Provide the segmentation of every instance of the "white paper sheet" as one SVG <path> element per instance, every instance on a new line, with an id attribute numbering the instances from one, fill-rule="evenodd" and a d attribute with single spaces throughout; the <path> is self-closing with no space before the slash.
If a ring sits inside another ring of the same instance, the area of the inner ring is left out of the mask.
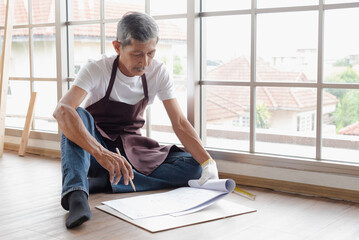
<path id="1" fill-rule="evenodd" d="M 226 198 L 216 202 L 216 203 L 205 209 L 192 214 L 176 217 L 169 215 L 155 216 L 155 217 L 136 219 L 137 220 L 132 219 L 121 213 L 107 206 L 102 204 L 95 207 L 98 209 L 112 215 L 141 228 L 153 233 L 172 229 L 216 220 L 220 220 L 243 214 L 251 213 L 256 211 L 255 209 L 249 208 L 240 204 L 241 200 L 239 196 L 235 194 L 229 194 Z M 234 224 L 228 220 L 223 224 Z"/>
<path id="2" fill-rule="evenodd" d="M 167 192 L 126 198 L 103 202 L 102 203 L 124 214 L 132 219 L 137 219 L 158 216 L 172 214 L 178 216 L 194 212 L 203 209 L 233 191 L 236 183 L 230 179 L 222 179 L 220 180 L 210 180 L 202 186 L 199 185 L 197 180 L 190 180 L 188 184 L 192 187 L 183 187 Z"/>

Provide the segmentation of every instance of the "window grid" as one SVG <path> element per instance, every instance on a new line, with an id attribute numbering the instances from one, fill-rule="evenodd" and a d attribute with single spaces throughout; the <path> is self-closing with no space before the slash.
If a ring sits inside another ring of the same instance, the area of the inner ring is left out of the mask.
<path id="1" fill-rule="evenodd" d="M 202 19 L 207 17 L 216 16 L 250 14 L 251 18 L 251 73 L 250 82 L 241 82 L 209 81 L 200 77 L 193 79 L 193 84 L 199 83 L 202 88 L 207 85 L 222 86 L 245 86 L 250 87 L 250 141 L 249 154 L 255 153 L 255 105 L 256 91 L 257 87 L 267 86 L 294 87 L 308 87 L 315 88 L 318 94 L 317 99 L 317 127 L 316 160 L 321 160 L 321 145 L 322 135 L 321 128 L 322 116 L 321 112 L 322 94 L 323 89 L 328 88 L 336 88 L 359 89 L 359 84 L 323 83 L 322 79 L 323 71 L 323 24 L 324 14 L 326 10 L 334 9 L 359 8 L 359 3 L 325 4 L 320 0 L 318 5 L 311 6 L 259 9 L 256 8 L 256 1 L 252 0 L 251 9 L 245 10 L 222 11 L 216 12 L 201 12 L 193 18 L 198 17 Z M 289 12 L 298 11 L 314 11 L 318 11 L 319 15 L 318 42 L 318 74 L 317 83 L 290 83 L 258 82 L 255 81 L 256 31 L 256 15 L 264 13 Z M 281 157 L 269 156 L 265 156 L 266 162 L 264 165 L 271 161 L 274 165 L 287 167 L 292 164 L 298 169 L 309 170 L 301 165 L 296 165 L 297 160 L 301 162 L 304 160 L 310 162 L 310 168 L 313 170 L 354 174 L 358 174 L 359 170 L 355 168 L 350 169 L 341 164 L 322 163 L 318 165 L 319 162 L 313 162 L 309 159 L 290 158 L 290 163 Z M 15 25 L 13 29 L 28 28 L 29 32 L 30 70 L 30 77 L 10 77 L 10 80 L 23 80 L 30 81 L 31 89 L 34 81 L 62 81 L 55 78 L 38 78 L 33 76 L 33 52 L 31 32 L 34 27 L 57 27 L 61 24 L 56 18 L 56 23 L 45 23 L 33 24 L 31 14 L 29 14 L 29 24 Z M 101 0 L 100 20 L 68 21 L 65 22 L 66 27 L 74 25 L 91 24 L 100 24 L 101 34 L 101 53 L 104 53 L 105 49 L 104 23 L 116 23 L 120 19 L 106 19 L 104 15 L 104 0 Z M 253 164 L 259 163 L 263 165 L 263 161 L 257 159 L 264 156 L 260 154 L 252 155 L 245 154 L 242 156 L 237 152 L 226 151 L 225 155 L 221 149 L 208 149 L 213 157 L 223 157 L 235 159 L 242 159 L 245 155 L 244 163 L 249 162 Z M 190 98 L 194 96 L 189 96 L 188 102 L 189 104 L 188 113 L 188 117 L 195 120 L 194 125 L 197 125 L 199 121 L 195 116 L 195 103 Z M 189 19 L 193 17 L 185 14 L 178 14 L 176 15 L 170 15 L 152 16 L 158 20 L 180 18 L 185 18 Z M 38 138 L 53 139 L 58 139 L 59 133 L 53 138 L 54 134 L 39 133 Z M 190 34 L 188 44 L 198 47 L 192 40 L 196 38 Z M 146 13 L 150 13 L 150 0 L 146 0 Z M 63 61 L 62 56 L 57 56 L 57 62 Z M 71 75 L 67 77 L 68 82 L 74 81 Z M 188 0 L 188 8 L 192 8 L 194 4 L 189 4 L 192 0 Z M 29 0 L 29 9 L 31 9 L 32 0 Z M 192 79 L 191 72 L 189 71 L 188 78 Z M 200 128 L 203 133 L 203 121 Z M 150 128 L 148 128 L 147 135 L 150 135 Z M 71 62 L 69 55 L 66 61 Z M 196 51 L 200 51 L 201 45 L 199 49 L 191 49 Z M 201 64 L 195 63 L 199 68 Z M 192 64 L 190 59 L 188 65 Z M 0 25 L 0 30 L 4 29 Z M 150 118 L 150 113 L 147 117 Z M 195 101 L 200 100 L 196 98 Z M 13 135 L 20 135 L 18 133 Z"/>
<path id="2" fill-rule="evenodd" d="M 29 82 L 30 87 L 29 90 L 30 94 L 34 90 L 34 86 L 35 82 L 47 81 L 54 82 L 58 81 L 56 77 L 38 77 L 34 76 L 34 45 L 33 30 L 37 28 L 55 27 L 55 22 L 45 23 L 33 23 L 33 0 L 28 0 L 27 3 L 28 14 L 27 18 L 28 24 L 14 24 L 13 27 L 14 30 L 19 29 L 26 29 L 28 33 L 28 45 L 29 55 L 27 56 L 29 59 L 29 77 L 15 76 L 9 76 L 9 81 L 24 81 Z M 33 120 L 31 129 L 32 129 L 30 136 L 36 138 L 45 138 L 51 140 L 58 140 L 58 134 L 43 132 L 37 130 L 33 131 L 35 124 Z M 22 130 L 15 129 L 11 128 L 6 128 L 6 135 L 15 136 L 21 136 Z M 0 30 L 4 30 L 4 26 L 0 26 Z M 36 116 L 34 116 L 34 120 L 36 120 Z"/>
<path id="3" fill-rule="evenodd" d="M 359 3 L 325 4 L 324 0 L 320 0 L 318 5 L 311 6 L 264 8 L 259 10 L 256 6 L 256 0 L 252 0 L 251 9 L 245 10 L 238 10 L 211 12 L 200 12 L 198 16 L 202 19 L 208 17 L 246 15 L 251 15 L 251 53 L 250 60 L 251 64 L 250 75 L 250 82 L 218 81 L 209 80 L 200 78 L 199 83 L 202 88 L 209 85 L 214 86 L 246 86 L 250 87 L 250 127 L 249 152 L 250 154 L 257 153 L 255 149 L 256 136 L 255 123 L 256 89 L 259 87 L 300 87 L 298 88 L 309 87 L 317 89 L 317 101 L 316 126 L 316 151 L 315 160 L 322 160 L 322 117 L 323 89 L 328 88 L 340 88 L 359 89 L 359 84 L 346 84 L 334 83 L 336 84 L 323 83 L 323 53 L 324 15 L 326 10 L 333 9 L 359 8 Z M 304 11 L 318 11 L 318 48 L 317 59 L 318 63 L 317 68 L 317 82 L 315 83 L 265 82 L 256 82 L 256 52 L 257 18 L 258 14 L 271 13 L 294 12 L 302 12 Z M 213 150 L 214 154 L 220 157 L 232 155 L 227 151 L 217 150 Z M 201 132 L 204 132 L 204 125 L 207 123 L 201 122 Z M 202 34 L 202 29 L 200 31 Z"/>

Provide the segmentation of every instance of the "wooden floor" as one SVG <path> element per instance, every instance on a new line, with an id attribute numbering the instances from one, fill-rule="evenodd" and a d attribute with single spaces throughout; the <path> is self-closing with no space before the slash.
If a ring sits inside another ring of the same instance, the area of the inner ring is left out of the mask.
<path id="1" fill-rule="evenodd" d="M 249 214 L 205 223 L 157 233 L 151 233 L 137 227 L 94 208 L 103 201 L 118 198 L 119 194 L 95 194 L 90 196 L 90 202 L 93 218 L 75 230 L 67 230 L 64 223 L 68 213 L 60 207 L 61 179 L 61 168 L 59 159 L 51 159 L 30 155 L 23 157 L 18 157 L 15 152 L 6 152 L 0 160 L 0 239 L 13 240 L 18 239 L 35 240 L 68 239 L 84 239 L 88 240 L 109 239 L 144 239 L 169 240 L 186 239 L 231 239 L 310 240 L 314 239 L 337 240 L 345 239 L 352 240 L 359 239 L 359 204 L 355 203 L 283 193 L 265 189 L 242 187 L 258 195 L 257 199 L 253 201 L 242 197 L 238 198 L 241 204 L 257 209 L 256 213 Z M 133 195 L 123 193 L 120 197 Z"/>

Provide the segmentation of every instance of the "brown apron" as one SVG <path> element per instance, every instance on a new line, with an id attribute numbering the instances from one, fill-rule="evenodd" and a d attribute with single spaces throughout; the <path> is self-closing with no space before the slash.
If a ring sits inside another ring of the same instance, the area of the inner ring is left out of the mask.
<path id="1" fill-rule="evenodd" d="M 104 97 L 97 102 L 87 107 L 86 110 L 93 116 L 96 127 L 103 137 L 110 140 L 106 142 L 114 146 L 122 145 L 128 159 L 134 168 L 141 173 L 148 175 L 152 173 L 160 164 L 164 162 L 170 151 L 183 151 L 174 145 L 164 146 L 160 146 L 157 141 L 147 137 L 141 136 L 140 130 L 143 126 L 145 122 L 143 115 L 145 109 L 149 101 L 147 83 L 144 73 L 141 77 L 144 93 L 144 98 L 137 103 L 133 105 L 122 102 L 113 101 L 109 99 L 116 77 L 119 59 L 118 55 L 113 64 L 110 82 Z"/>

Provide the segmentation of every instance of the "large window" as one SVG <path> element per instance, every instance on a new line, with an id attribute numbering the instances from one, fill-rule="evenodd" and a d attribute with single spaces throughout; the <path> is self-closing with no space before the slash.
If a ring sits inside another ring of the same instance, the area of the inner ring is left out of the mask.
<path id="1" fill-rule="evenodd" d="M 116 36 L 117 23 L 126 12 L 133 11 L 145 12 L 153 16 L 159 25 L 160 37 L 156 58 L 165 63 L 175 84 L 177 98 L 183 111 L 196 127 L 205 145 L 217 159 L 260 159 L 270 165 L 280 158 L 286 164 L 294 162 L 308 166 L 299 168 L 310 169 L 312 163 L 345 164 L 358 164 L 359 133 L 359 34 L 354 24 L 359 21 L 359 1 L 351 0 L 221 0 L 181 0 L 175 1 L 155 0 L 16 0 L 14 28 L 7 107 L 6 126 L 9 130 L 23 128 L 31 91 L 39 92 L 35 108 L 35 119 L 32 127 L 34 131 L 50 133 L 58 138 L 60 133 L 56 122 L 51 115 L 57 102 L 70 86 L 80 68 L 88 59 L 115 54 L 112 43 Z M 147 124 L 142 132 L 164 143 L 180 143 L 172 131 L 171 125 L 162 103 L 157 99 L 146 112 Z M 0 0 L 0 46 L 3 42 L 5 0 Z"/>
<path id="2" fill-rule="evenodd" d="M 350 23 L 359 21 L 359 2 L 346 4 L 341 1 L 331 1 L 325 2 L 316 0 L 298 1 L 285 1 L 279 0 L 265 1 L 259 0 L 245 5 L 245 1 L 239 1 L 230 8 L 225 1 L 210 1 L 202 6 L 201 16 L 202 50 L 202 109 L 202 136 L 206 146 L 222 151 L 222 156 L 226 156 L 224 149 L 252 153 L 286 156 L 290 158 L 298 158 L 358 163 L 359 125 L 358 105 L 359 79 L 359 34 Z"/>
<path id="3" fill-rule="evenodd" d="M 30 98 L 30 93 L 34 91 L 37 92 L 37 98 L 32 129 L 36 131 L 43 131 L 57 134 L 58 128 L 56 123 L 52 116 L 52 113 L 57 102 L 56 71 L 55 15 L 54 0 L 16 0 L 15 5 L 13 19 L 14 27 L 12 41 L 11 57 L 10 62 L 6 120 L 6 127 L 10 129 L 14 129 L 13 132 L 24 127 L 27 110 Z M 0 0 L 0 26 L 1 38 L 0 42 L 2 47 L 4 33 L 4 21 L 5 17 L 6 1 Z"/>

